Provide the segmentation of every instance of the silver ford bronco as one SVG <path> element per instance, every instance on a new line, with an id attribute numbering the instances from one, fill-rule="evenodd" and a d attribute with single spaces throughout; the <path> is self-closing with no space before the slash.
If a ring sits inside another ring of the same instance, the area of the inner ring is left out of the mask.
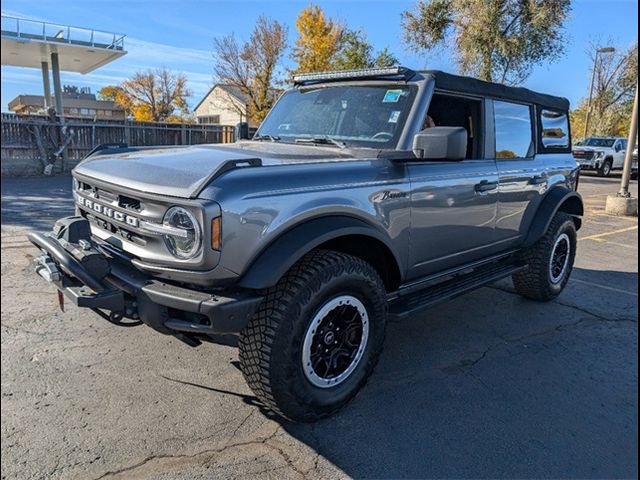
<path id="1" fill-rule="evenodd" d="M 138 147 L 106 145 L 90 154 L 72 171 L 76 215 L 58 220 L 51 233 L 30 233 L 30 241 L 43 251 L 36 261 L 36 271 L 79 307 L 87 307 L 108 321 L 121 326 L 145 325 L 196 347 L 202 339 L 228 333 L 238 334 L 240 366 L 248 384 L 265 407 L 292 421 L 312 421 L 335 413 L 357 394 L 373 371 L 381 352 L 387 319 L 414 318 L 427 307 L 511 275 L 517 292 L 539 302 L 554 299 L 568 283 L 576 252 L 576 231 L 580 228 L 584 205 L 577 191 L 580 170 L 572 157 L 567 99 L 435 71 L 417 72 L 400 67 L 300 75 L 277 102 L 251 140 L 240 140 L 234 144 L 181 147 Z"/>

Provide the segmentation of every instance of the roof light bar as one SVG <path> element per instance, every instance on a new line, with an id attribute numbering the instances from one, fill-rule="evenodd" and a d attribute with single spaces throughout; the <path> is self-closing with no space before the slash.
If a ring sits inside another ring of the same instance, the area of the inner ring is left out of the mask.
<path id="1" fill-rule="evenodd" d="M 406 79 L 414 75 L 413 71 L 404 67 L 386 67 L 384 68 L 374 68 L 351 70 L 333 71 L 310 73 L 295 75 L 293 79 L 294 84 L 299 84 L 316 81 L 324 81 L 348 79 L 361 78 L 384 77 L 391 76 L 400 76 Z"/>

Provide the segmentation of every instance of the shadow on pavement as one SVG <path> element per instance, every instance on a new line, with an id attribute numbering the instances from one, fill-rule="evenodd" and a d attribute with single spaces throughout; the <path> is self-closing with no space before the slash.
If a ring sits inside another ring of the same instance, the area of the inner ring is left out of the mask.
<path id="1" fill-rule="evenodd" d="M 71 190 L 71 176 L 66 175 L 54 177 L 15 178 L 2 179 L 2 226 L 24 227 L 36 230 L 49 230 L 57 219 L 64 216 L 73 214 L 74 206 Z"/>
<path id="2" fill-rule="evenodd" d="M 417 320 L 389 324 L 385 349 L 375 374 L 354 402 L 335 417 L 313 424 L 294 424 L 281 420 L 282 428 L 353 478 L 585 477 L 634 477 L 637 470 L 637 297 L 633 300 L 636 308 L 628 310 L 624 303 L 610 309 L 606 318 L 570 304 L 571 294 L 563 294 L 555 303 L 530 302 L 497 286 L 480 290 L 430 310 Z M 605 281 L 625 290 L 637 289 L 637 273 L 575 269 L 578 278 Z M 594 287 L 576 284 L 582 296 Z M 254 397 L 241 395 L 244 401 L 255 406 L 258 401 Z M 617 296 L 630 296 L 611 292 L 614 303 Z"/>

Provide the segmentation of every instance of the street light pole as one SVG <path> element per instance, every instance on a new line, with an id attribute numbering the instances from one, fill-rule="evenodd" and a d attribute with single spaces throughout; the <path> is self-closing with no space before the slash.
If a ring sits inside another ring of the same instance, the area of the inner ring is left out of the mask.
<path id="1" fill-rule="evenodd" d="M 626 148 L 625 158 L 620 190 L 618 196 L 627 198 L 630 197 L 629 188 L 629 184 L 630 180 L 633 154 L 633 151 L 635 147 L 637 137 L 638 123 L 638 83 L 636 86 L 635 96 L 631 121 L 628 137 L 627 150 Z"/>
<path id="2" fill-rule="evenodd" d="M 629 185 L 632 163 L 633 151 L 637 137 L 638 121 L 638 85 L 636 82 L 636 87 L 633 111 L 630 123 L 627 148 L 625 155 L 625 160 L 622 177 L 620 190 L 617 194 L 608 196 L 606 201 L 605 210 L 607 214 L 617 215 L 638 216 L 638 199 L 630 195 L 629 189 Z"/>
<path id="3" fill-rule="evenodd" d="M 598 59 L 598 55 L 602 53 L 611 53 L 615 51 L 615 47 L 606 47 L 602 48 L 598 48 L 595 53 L 594 64 L 593 63 L 592 73 L 589 90 L 589 94 L 587 108 L 585 116 L 584 134 L 584 138 L 587 138 L 589 126 L 591 110 L 593 91 Z"/>

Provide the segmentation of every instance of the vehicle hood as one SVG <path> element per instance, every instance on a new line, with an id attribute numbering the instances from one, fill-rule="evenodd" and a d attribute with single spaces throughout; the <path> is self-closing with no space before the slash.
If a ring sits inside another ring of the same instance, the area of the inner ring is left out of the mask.
<path id="1" fill-rule="evenodd" d="M 578 151 L 602 151 L 611 150 L 612 148 L 613 147 L 608 147 L 588 146 L 574 146 L 572 149 L 573 152 Z"/>
<path id="2" fill-rule="evenodd" d="M 117 153 L 97 153 L 80 162 L 74 169 L 74 175 L 92 178 L 115 185 L 142 192 L 185 198 L 195 198 L 210 181 L 229 167 L 230 162 L 246 162 L 265 166 L 270 165 L 297 163 L 310 163 L 345 160 L 360 157 L 351 150 L 332 147 L 279 144 L 272 142 L 251 142 L 232 143 L 228 146 L 214 145 L 203 145 L 183 147 L 138 147 L 124 149 Z M 372 156 L 371 149 L 367 156 Z"/>

